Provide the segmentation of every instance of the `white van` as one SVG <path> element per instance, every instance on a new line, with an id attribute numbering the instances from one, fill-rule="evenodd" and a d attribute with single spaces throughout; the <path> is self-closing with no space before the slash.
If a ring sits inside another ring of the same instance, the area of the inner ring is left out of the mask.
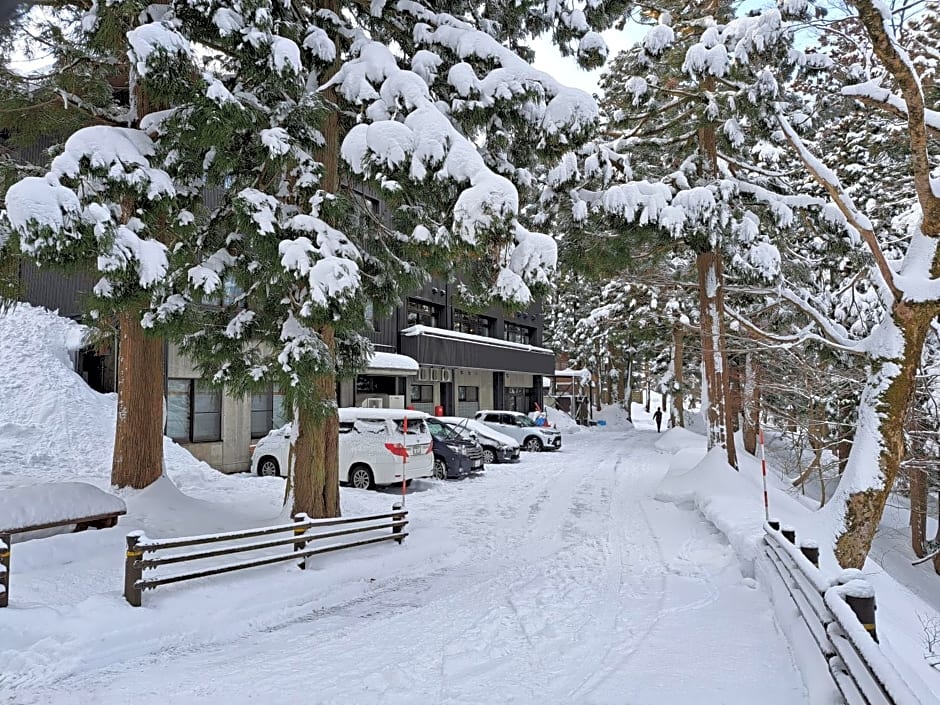
<path id="1" fill-rule="evenodd" d="M 403 467 L 406 481 L 432 476 L 434 460 L 431 436 L 425 421 L 427 415 L 421 412 L 397 409 L 339 408 L 339 477 L 341 483 L 347 482 L 354 487 L 365 489 L 377 486 L 401 484 Z M 291 427 L 287 425 L 271 432 L 257 443 L 252 455 L 252 471 L 260 475 L 286 476 Z M 407 436 L 403 433 L 407 417 Z"/>

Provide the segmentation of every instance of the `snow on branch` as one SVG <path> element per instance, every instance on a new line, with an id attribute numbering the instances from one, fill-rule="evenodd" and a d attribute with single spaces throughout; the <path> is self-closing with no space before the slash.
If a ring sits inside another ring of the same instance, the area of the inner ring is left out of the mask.
<path id="1" fill-rule="evenodd" d="M 791 303 L 812 318 L 822 331 L 826 341 L 847 351 L 862 354 L 867 353 L 866 340 L 858 341 L 852 340 L 843 326 L 833 321 L 819 311 L 804 298 L 788 288 L 780 288 L 779 293 L 781 298 Z"/>
<path id="2" fill-rule="evenodd" d="M 882 106 L 898 117 L 908 120 L 909 116 L 906 103 L 904 99 L 881 86 L 881 77 L 853 85 L 844 86 L 840 91 L 843 96 L 856 98 L 864 102 Z M 924 109 L 925 126 L 930 130 L 935 138 L 940 136 L 940 112 L 928 109 Z"/>
<path id="3" fill-rule="evenodd" d="M 855 355 L 864 355 L 865 351 L 857 342 L 844 339 L 852 344 L 847 345 L 827 336 L 823 336 L 810 332 L 807 327 L 792 335 L 781 335 L 768 332 L 738 312 L 725 302 L 725 311 L 742 326 L 753 333 L 756 337 L 766 340 L 779 346 L 790 347 L 813 341 L 822 343 L 832 348 Z M 811 315 L 816 322 L 826 318 L 819 312 L 813 309 Z M 806 306 L 800 306 L 801 310 L 809 312 L 805 301 Z"/>
<path id="4" fill-rule="evenodd" d="M 872 225 L 868 217 L 859 211 L 851 197 L 843 187 L 837 175 L 811 152 L 784 116 L 778 114 L 778 121 L 788 141 L 816 181 L 826 189 L 835 205 L 845 218 L 848 224 L 854 228 L 867 246 L 876 262 L 879 285 L 884 292 L 885 304 L 889 307 L 902 296 L 896 284 L 894 274 L 874 233 Z"/>
<path id="5" fill-rule="evenodd" d="M 468 244 L 477 245 L 481 235 L 504 224 L 515 236 L 515 248 L 504 253 L 502 269 L 497 278 L 496 294 L 505 300 L 526 304 L 532 297 L 522 277 L 540 283 L 548 283 L 548 272 L 555 267 L 556 251 L 554 241 L 548 236 L 527 230 L 514 220 L 519 210 L 519 194 L 511 181 L 488 168 L 474 144 L 453 125 L 432 100 L 426 81 L 416 72 L 399 68 L 391 51 L 384 44 L 363 41 L 358 47 L 358 58 L 348 61 L 323 88 L 334 86 L 352 103 L 371 103 L 367 113 L 374 121 L 355 125 L 343 140 L 340 153 L 355 173 L 364 174 L 373 167 L 383 171 L 407 170 L 408 179 L 420 182 L 429 177 L 470 184 L 459 194 L 453 209 L 454 231 Z M 489 35 L 467 31 L 474 41 Z M 395 114 L 405 114 L 402 122 Z"/>

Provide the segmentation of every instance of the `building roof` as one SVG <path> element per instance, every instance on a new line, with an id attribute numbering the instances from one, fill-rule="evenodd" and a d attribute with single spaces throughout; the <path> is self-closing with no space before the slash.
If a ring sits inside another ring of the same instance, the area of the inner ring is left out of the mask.
<path id="1" fill-rule="evenodd" d="M 419 365 L 417 361 L 408 356 L 395 353 L 381 352 L 374 352 L 372 357 L 369 362 L 367 372 L 374 373 L 388 373 L 400 375 L 414 375 L 418 373 L 419 369 Z"/>

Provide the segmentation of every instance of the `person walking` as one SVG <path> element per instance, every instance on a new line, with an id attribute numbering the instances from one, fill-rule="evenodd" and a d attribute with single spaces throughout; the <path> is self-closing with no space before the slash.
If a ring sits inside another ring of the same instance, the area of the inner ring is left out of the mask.
<path id="1" fill-rule="evenodd" d="M 656 411 L 654 412 L 653 417 L 657 427 L 657 433 L 659 433 L 661 429 L 661 425 L 663 414 L 661 408 L 657 407 Z"/>

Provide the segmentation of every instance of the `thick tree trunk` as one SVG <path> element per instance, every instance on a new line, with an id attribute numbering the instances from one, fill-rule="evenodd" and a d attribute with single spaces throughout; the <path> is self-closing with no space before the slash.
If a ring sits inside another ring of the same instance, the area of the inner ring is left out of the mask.
<path id="1" fill-rule="evenodd" d="M 645 405 L 644 409 L 646 413 L 649 413 L 651 409 L 651 386 L 649 365 L 649 361 L 645 358 L 644 360 L 643 369 L 645 389 Z"/>
<path id="2" fill-rule="evenodd" d="M 162 340 L 145 336 L 139 320 L 139 313 L 135 311 L 122 314 L 119 318 L 118 377 L 118 402 L 111 479 L 112 486 L 143 489 L 161 477 L 163 470 L 164 345 Z"/>
<path id="3" fill-rule="evenodd" d="M 301 406 L 296 420 L 298 433 L 294 446 L 293 479 L 293 514 L 305 513 L 314 518 L 340 517 L 338 463 L 338 416 L 335 411 L 325 414 L 316 414 Z M 325 386 L 318 381 L 318 390 L 321 394 Z M 336 394 L 333 388 L 326 399 Z"/>
<path id="4" fill-rule="evenodd" d="M 683 391 L 684 381 L 683 373 L 684 337 L 684 332 L 680 323 L 675 323 L 672 328 L 673 342 L 674 394 L 674 402 L 673 400 L 675 419 L 674 423 L 680 427 L 685 428 Z"/>
<path id="5" fill-rule="evenodd" d="M 869 551 L 889 495 L 893 487 L 905 452 L 904 423 L 914 391 L 916 374 L 920 361 L 925 337 L 931 321 L 940 311 L 936 304 L 912 304 L 903 302 L 896 305 L 891 316 L 881 324 L 882 347 L 901 351 L 896 359 L 875 360 L 859 408 L 858 428 L 846 471 L 832 503 L 841 514 L 842 527 L 835 544 L 835 554 L 842 567 L 861 568 Z"/>
<path id="6" fill-rule="evenodd" d="M 293 509 L 294 514 L 303 512 L 314 518 L 340 517 L 338 462 L 338 447 L 339 425 L 336 409 L 336 376 L 326 371 L 300 383 L 314 386 L 317 409 L 300 407 L 295 421 L 298 429 L 295 443 Z M 328 193 L 337 193 L 340 187 L 339 158 L 341 139 L 339 110 L 335 107 L 336 89 L 331 88 L 320 93 L 329 109 L 320 127 L 324 139 L 323 148 L 316 154 L 322 164 L 321 187 Z M 331 356 L 335 358 L 336 350 L 334 328 L 325 325 L 319 333 Z M 339 12 L 339 3 L 335 0 L 326 0 L 319 5 L 325 11 Z M 336 61 L 320 78 L 325 81 L 335 74 L 340 64 Z"/>
<path id="7" fill-rule="evenodd" d="M 757 451 L 757 443 L 760 421 L 759 368 L 754 353 L 747 353 L 743 370 L 744 378 L 741 391 L 743 424 L 743 441 L 745 449 L 748 453 L 755 455 Z"/>
<path id="8" fill-rule="evenodd" d="M 928 507 L 928 487 L 926 470 L 913 466 L 910 470 L 909 486 L 911 542 L 912 549 L 917 557 L 924 557 L 927 553 L 925 544 L 926 540 L 927 527 L 926 523 Z"/>
<path id="9" fill-rule="evenodd" d="M 714 251 L 699 253 L 697 260 L 704 382 L 708 400 L 706 411 L 708 447 L 721 446 L 726 448 L 728 463 L 737 469 L 736 451 L 733 439 L 729 384 L 727 372 L 728 364 L 724 341 L 723 270 L 720 254 Z"/>
<path id="10" fill-rule="evenodd" d="M 938 492 L 938 528 L 937 533 L 935 537 L 935 541 L 940 545 L 940 492 Z M 933 560 L 933 565 L 936 573 L 940 576 L 940 553 Z"/>

